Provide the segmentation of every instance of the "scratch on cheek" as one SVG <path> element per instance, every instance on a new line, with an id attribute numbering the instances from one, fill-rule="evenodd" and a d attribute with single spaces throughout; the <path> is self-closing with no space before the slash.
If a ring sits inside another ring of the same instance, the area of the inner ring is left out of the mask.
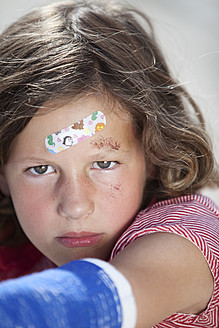
<path id="1" fill-rule="evenodd" d="M 111 185 L 111 191 L 120 192 L 121 192 L 121 185 L 119 184 L 115 184 L 117 185 Z"/>

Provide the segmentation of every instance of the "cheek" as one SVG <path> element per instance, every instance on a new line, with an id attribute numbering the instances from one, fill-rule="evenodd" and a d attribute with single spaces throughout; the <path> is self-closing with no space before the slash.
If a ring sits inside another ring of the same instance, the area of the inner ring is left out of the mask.
<path id="1" fill-rule="evenodd" d="M 49 206 L 46 205 L 49 204 L 46 194 L 27 186 L 24 187 L 26 188 L 22 188 L 19 192 L 15 191 L 14 196 L 12 192 L 12 197 L 16 213 L 19 221 L 24 231 L 27 235 L 32 234 L 42 232 L 45 224 L 45 217 L 49 217 L 48 213 L 49 211 Z"/>
<path id="2" fill-rule="evenodd" d="M 100 207 L 100 213 L 104 213 L 103 220 L 104 221 L 102 224 L 107 232 L 111 239 L 111 247 L 113 247 L 117 240 L 133 221 L 137 213 L 138 213 L 141 201 L 141 193 L 133 195 L 133 188 L 130 189 L 127 184 L 123 184 L 123 181 L 119 181 L 118 183 L 111 184 L 108 188 L 108 192 L 102 195 L 102 203 Z"/>
<path id="3" fill-rule="evenodd" d="M 110 222 L 116 222 L 116 224 L 123 224 L 130 223 L 135 216 L 139 210 L 141 204 L 143 191 L 143 183 L 140 187 L 133 178 L 131 181 L 128 179 L 121 180 L 119 182 L 113 183 L 108 186 L 108 191 L 102 194 L 102 203 L 103 211 L 109 215 L 110 215 Z"/>

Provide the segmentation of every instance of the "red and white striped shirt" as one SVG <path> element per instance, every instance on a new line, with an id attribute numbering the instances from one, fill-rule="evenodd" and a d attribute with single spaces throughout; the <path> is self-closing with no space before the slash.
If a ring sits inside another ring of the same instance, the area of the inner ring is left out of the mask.
<path id="1" fill-rule="evenodd" d="M 191 314 L 175 313 L 152 328 L 180 328 L 184 327 L 191 328 L 212 327 L 216 328 L 219 327 L 219 208 L 208 198 L 201 195 L 189 195 L 163 201 L 157 203 L 140 212 L 134 221 L 126 231 L 122 235 L 117 242 L 111 254 L 111 259 L 136 239 L 149 234 L 159 232 L 165 232 L 177 234 L 186 238 L 199 248 L 208 263 L 214 279 L 214 292 L 206 310 L 197 315 Z"/>

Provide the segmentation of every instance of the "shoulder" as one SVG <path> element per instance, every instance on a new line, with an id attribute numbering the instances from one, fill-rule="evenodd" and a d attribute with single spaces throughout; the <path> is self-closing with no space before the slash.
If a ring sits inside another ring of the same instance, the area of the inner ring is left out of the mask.
<path id="1" fill-rule="evenodd" d="M 117 242 L 111 254 L 111 259 L 121 251 L 128 245 L 135 240 L 143 236 L 158 232 L 168 232 L 177 234 L 188 239 L 194 243 L 204 251 L 206 242 L 210 248 L 219 255 L 219 209 L 209 198 L 199 195 L 189 195 L 159 202 L 147 208 L 139 213 L 134 221 L 122 235 Z M 203 245 L 201 239 L 205 241 Z"/>
<path id="2" fill-rule="evenodd" d="M 219 290 L 218 282 L 219 252 L 219 212 L 216 206 L 208 198 L 201 196 L 187 196 L 155 204 L 151 207 L 139 213 L 135 221 L 120 238 L 115 247 L 112 255 L 115 256 L 111 263 L 115 262 L 119 269 L 131 279 L 137 296 L 141 303 L 144 298 L 145 306 L 149 308 L 151 312 L 157 313 L 158 317 L 151 319 L 150 324 L 152 325 L 177 312 L 195 314 L 199 313 L 205 309 L 213 293 L 213 282 L 215 279 L 215 295 Z M 158 302 L 163 310 L 163 317 L 159 318 L 159 314 L 156 309 L 152 309 L 150 304 L 154 304 Z M 215 308 L 213 303 L 217 296 L 214 296 L 211 301 L 211 310 Z M 182 315 L 183 320 L 188 319 L 189 315 Z"/>

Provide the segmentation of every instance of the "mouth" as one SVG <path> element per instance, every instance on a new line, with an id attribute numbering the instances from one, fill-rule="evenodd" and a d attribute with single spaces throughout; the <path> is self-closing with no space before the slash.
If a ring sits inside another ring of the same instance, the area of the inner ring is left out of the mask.
<path id="1" fill-rule="evenodd" d="M 59 237 L 56 237 L 57 242 L 63 246 L 64 246 L 68 248 L 89 247 L 94 246 L 100 242 L 103 236 L 103 234 L 88 232 L 82 232 L 78 233 L 74 232 L 69 232 Z"/>

